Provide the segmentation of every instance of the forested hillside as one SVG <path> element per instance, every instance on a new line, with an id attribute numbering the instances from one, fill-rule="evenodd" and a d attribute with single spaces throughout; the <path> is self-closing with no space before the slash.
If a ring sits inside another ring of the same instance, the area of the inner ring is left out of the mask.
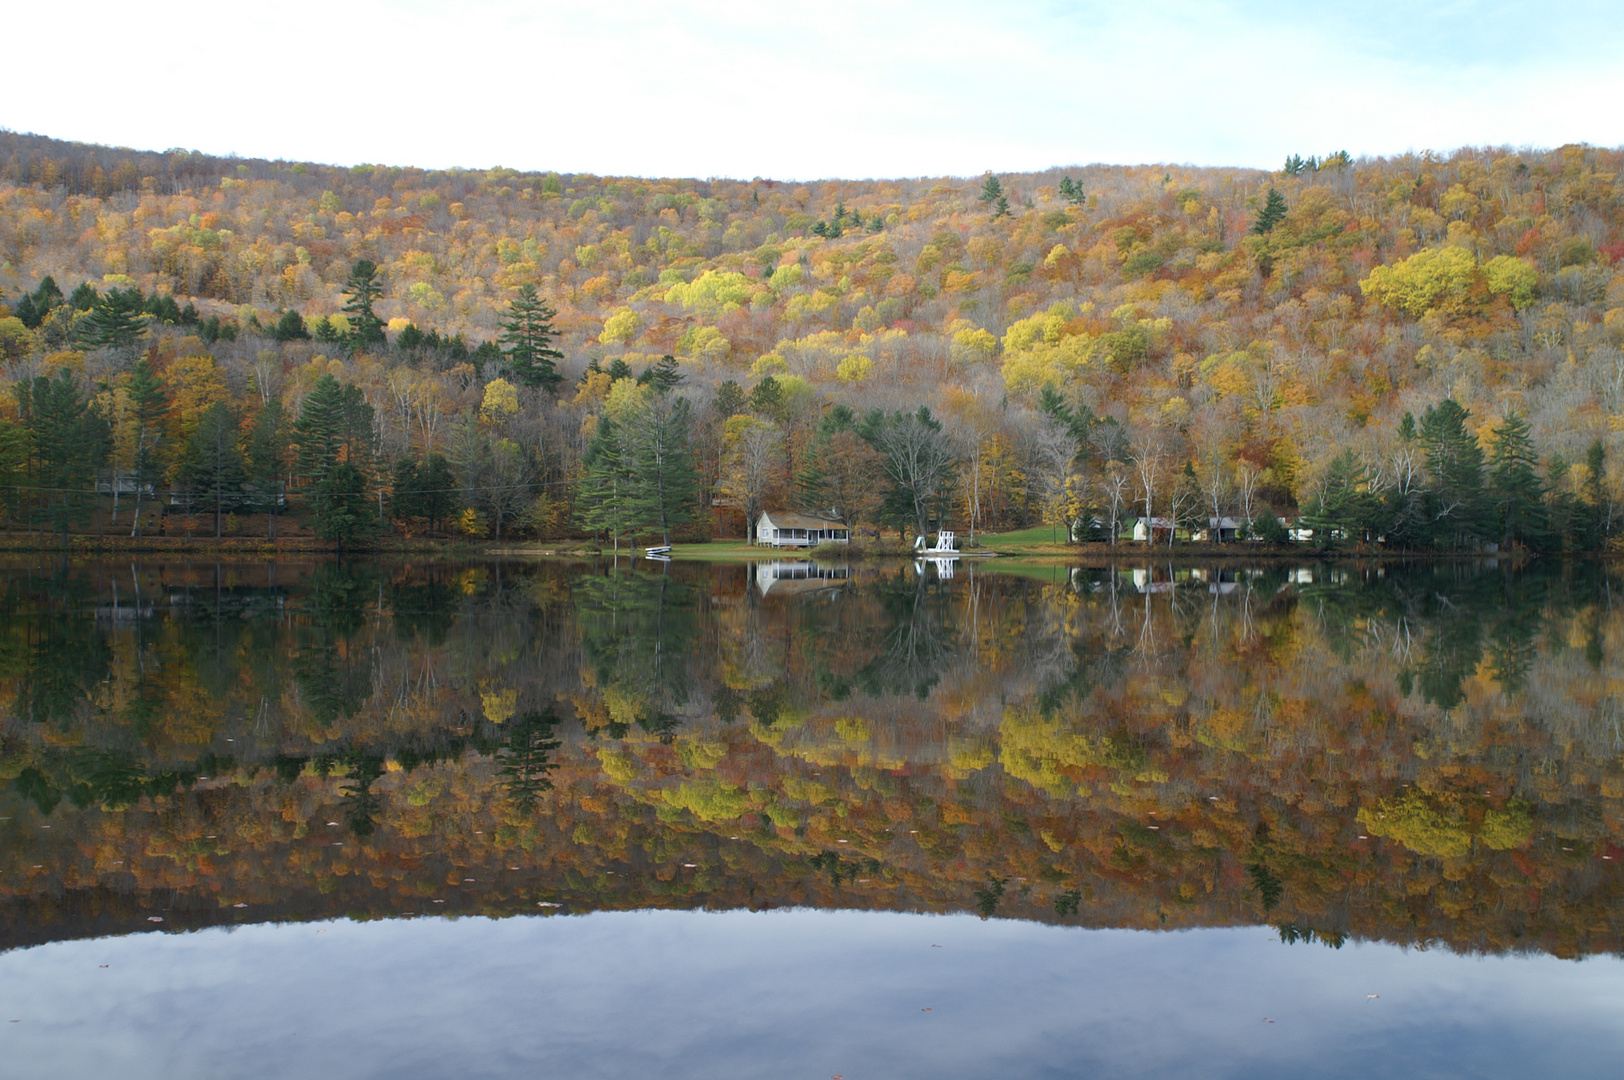
<path id="1" fill-rule="evenodd" d="M 1420 547 L 1597 547 L 1611 535 L 1624 479 L 1624 204 L 1619 151 L 1474 149 L 1389 159 L 1290 158 L 1282 171 L 1099 166 L 987 177 L 794 183 L 315 165 L 109 149 L 0 132 L 0 344 L 6 381 L 0 460 L 11 519 L 83 529 L 95 477 L 134 528 L 136 495 L 189 490 L 209 527 L 288 507 L 330 539 L 361 538 L 379 526 L 481 535 L 709 535 L 718 525 L 705 506 L 828 508 L 859 527 L 992 529 L 1063 520 L 1079 535 L 1115 535 L 1131 517 L 1165 518 L 1181 529 L 1218 514 L 1261 523 L 1301 516 L 1320 542 Z"/>

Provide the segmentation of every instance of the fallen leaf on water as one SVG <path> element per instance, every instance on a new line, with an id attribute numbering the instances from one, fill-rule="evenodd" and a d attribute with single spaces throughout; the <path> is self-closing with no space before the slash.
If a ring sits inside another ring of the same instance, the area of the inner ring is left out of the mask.
<path id="1" fill-rule="evenodd" d="M 1263 1022 L 1268 1023 L 1275 1023 L 1276 1021 L 1272 1019 L 1268 1018 L 1263 1018 Z"/>
<path id="2" fill-rule="evenodd" d="M 99 965 L 99 967 L 103 968 L 107 968 L 111 965 L 105 964 L 101 964 L 103 965 Z"/>
<path id="3" fill-rule="evenodd" d="M 153 922 L 162 922 L 164 921 L 163 917 L 155 916 L 148 917 L 148 921 Z"/>
<path id="4" fill-rule="evenodd" d="M 238 908 L 245 908 L 249 905 L 246 903 L 237 903 L 232 906 Z"/>
<path id="5" fill-rule="evenodd" d="M 1379 998 L 1379 994 L 1367 994 L 1367 999 L 1375 999 Z"/>
<path id="6" fill-rule="evenodd" d="M 933 1009 L 928 1007 L 924 1007 L 921 1011 L 927 1011 L 925 1012 L 933 1011 Z"/>
<path id="7" fill-rule="evenodd" d="M 335 821 L 331 821 L 326 824 L 329 826 L 337 826 L 339 823 Z"/>

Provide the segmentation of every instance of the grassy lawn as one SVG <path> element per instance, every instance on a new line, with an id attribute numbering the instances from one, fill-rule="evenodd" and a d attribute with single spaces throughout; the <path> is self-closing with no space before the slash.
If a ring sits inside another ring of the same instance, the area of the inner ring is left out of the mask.
<path id="1" fill-rule="evenodd" d="M 1067 547 L 1065 529 L 1059 525 L 1043 525 L 1025 529 L 997 534 L 981 534 L 976 538 L 986 549 L 1001 552 L 1033 554 L 1049 548 L 1055 553 L 1063 553 Z"/>

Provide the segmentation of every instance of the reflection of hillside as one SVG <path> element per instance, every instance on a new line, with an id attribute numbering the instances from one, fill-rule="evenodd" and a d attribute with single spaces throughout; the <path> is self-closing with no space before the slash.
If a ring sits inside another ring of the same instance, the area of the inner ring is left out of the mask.
<path id="1" fill-rule="evenodd" d="M 10 573 L 0 603 L 0 860 L 0 933 L 8 944 L 65 936 L 236 920 L 441 911 L 504 913 L 654 906 L 834 905 L 964 910 L 1091 924 L 1159 927 L 1271 921 L 1289 938 L 1355 936 L 1573 954 L 1618 949 L 1624 793 L 1616 644 L 1624 624 L 1596 600 L 1605 582 L 1588 566 L 1522 577 L 1445 564 L 1370 572 L 1164 575 L 1167 588 L 1143 592 L 1131 575 L 1081 569 L 1056 586 L 969 570 L 949 582 L 903 569 L 857 574 L 834 604 L 762 604 L 746 567 L 682 567 L 593 576 L 555 567 L 302 566 L 104 569 L 93 565 Z"/>

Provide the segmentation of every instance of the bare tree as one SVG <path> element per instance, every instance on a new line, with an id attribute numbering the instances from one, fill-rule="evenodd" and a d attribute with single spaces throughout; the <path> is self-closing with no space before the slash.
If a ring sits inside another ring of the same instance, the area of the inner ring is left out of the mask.
<path id="1" fill-rule="evenodd" d="M 1051 419 L 1041 425 L 1036 436 L 1036 460 L 1040 470 L 1041 488 L 1046 509 L 1053 515 L 1059 512 L 1067 491 L 1067 483 L 1075 473 L 1075 463 L 1080 450 L 1080 444 L 1067 425 Z M 1073 522 L 1067 516 L 1068 540 L 1071 539 Z"/>
<path id="2" fill-rule="evenodd" d="M 926 409 L 922 408 L 916 413 L 893 413 L 877 425 L 872 436 L 873 443 L 885 458 L 887 472 L 912 511 L 918 535 L 926 535 L 933 509 L 940 504 L 947 491 L 954 460 L 951 446 L 940 425 Z"/>
<path id="3" fill-rule="evenodd" d="M 1130 484 L 1130 476 L 1126 465 L 1118 460 L 1108 460 L 1100 481 L 1100 485 L 1109 525 L 1109 543 L 1114 546 L 1119 535 L 1122 513 L 1128 504 L 1128 495 Z"/>
<path id="4" fill-rule="evenodd" d="M 1163 476 L 1167 454 L 1167 444 L 1160 430 L 1145 429 L 1136 433 L 1131 442 L 1130 453 L 1137 477 L 1146 523 L 1146 545 L 1153 543 L 1155 497 Z"/>
<path id="5" fill-rule="evenodd" d="M 742 510 L 747 518 L 746 539 L 753 541 L 759 518 L 765 507 L 765 502 L 779 484 L 782 460 L 783 431 L 777 424 L 754 417 L 739 417 L 729 422 L 724 438 L 718 494 L 725 505 Z"/>

